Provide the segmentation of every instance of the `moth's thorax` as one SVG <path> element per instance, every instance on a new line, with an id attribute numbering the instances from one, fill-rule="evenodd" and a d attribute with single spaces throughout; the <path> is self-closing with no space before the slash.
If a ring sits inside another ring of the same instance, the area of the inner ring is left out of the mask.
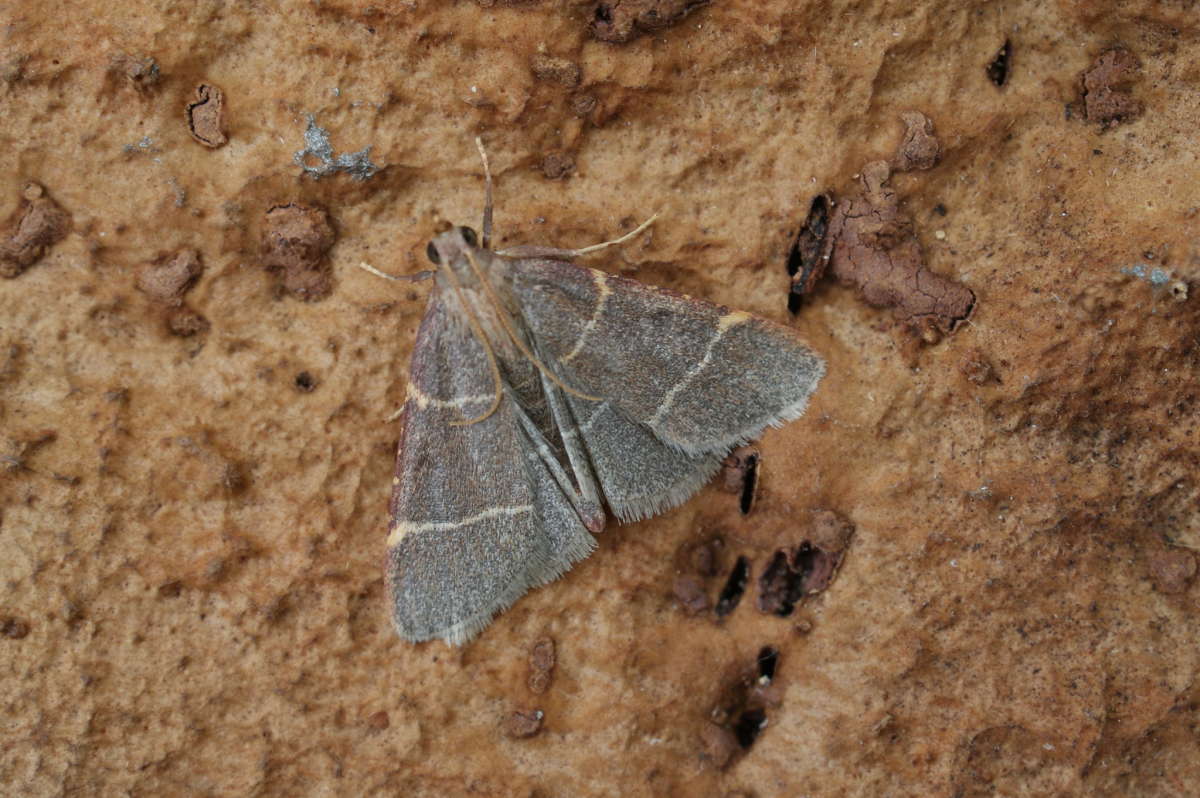
<path id="1" fill-rule="evenodd" d="M 494 282 L 496 278 L 493 274 L 502 259 L 489 250 L 476 245 L 473 231 L 467 231 L 471 236 L 471 243 L 464 236 L 465 228 L 457 227 L 437 235 L 430 243 L 430 257 L 437 256 L 434 262 L 437 266 L 438 280 L 444 287 L 450 288 L 453 284 L 444 272 L 451 271 L 463 288 L 480 289 L 479 279 L 475 271 L 475 267 Z M 470 263 L 473 259 L 475 266 Z"/>
<path id="2" fill-rule="evenodd" d="M 438 278 L 449 289 L 453 284 L 443 272 L 452 270 L 460 285 L 465 289 L 476 291 L 483 291 L 479 274 L 488 280 L 494 289 L 499 290 L 505 276 L 504 259 L 488 250 L 477 248 L 464 248 L 456 252 L 452 259 L 443 261 L 438 268 Z M 467 252 L 474 261 L 475 267 L 473 267 L 468 257 Z M 477 266 L 479 275 L 476 272 Z"/>
<path id="3" fill-rule="evenodd" d="M 432 244 L 438 255 L 436 281 L 448 304 L 460 321 L 466 323 L 468 312 L 478 320 L 491 345 L 508 354 L 511 344 L 500 315 L 511 324 L 520 316 L 508 285 L 509 275 L 507 260 L 491 251 L 468 243 L 463 237 L 462 228 L 454 228 L 436 237 Z"/>

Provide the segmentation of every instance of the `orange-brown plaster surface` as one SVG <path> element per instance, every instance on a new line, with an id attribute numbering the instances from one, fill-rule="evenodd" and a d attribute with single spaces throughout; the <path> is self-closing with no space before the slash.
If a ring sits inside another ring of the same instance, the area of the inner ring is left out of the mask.
<path id="1" fill-rule="evenodd" d="M 65 214 L 0 276 L 0 781 L 11 795 L 733 796 L 1186 796 L 1200 780 L 1200 592 L 1193 559 L 1200 544 L 1200 169 L 1193 150 L 1200 111 L 1200 23 L 1188 3 L 708 3 L 618 44 L 596 40 L 594 3 L 389 2 L 44 4 L 25 1 L 0 12 L 0 247 L 12 247 L 29 204 L 44 198 Z M 484 136 L 496 175 L 498 244 L 596 244 L 659 212 L 652 232 L 588 264 L 787 322 L 827 359 L 828 373 L 803 419 L 763 435 L 753 511 L 716 483 L 673 513 L 603 532 L 599 550 L 560 580 L 527 595 L 464 649 L 400 641 L 388 622 L 381 572 L 396 429 L 384 420 L 404 398 L 407 363 L 428 284 L 387 284 L 357 264 L 403 275 L 425 269 L 424 245 L 444 224 L 477 224 L 483 195 L 473 136 Z M 932 169 L 892 173 L 888 184 L 930 270 L 975 294 L 972 316 L 946 335 L 922 340 L 895 314 L 826 276 L 789 315 L 787 257 L 816 195 L 851 196 L 863 165 L 894 156 L 912 110 L 930 118 L 942 152 Z M 757 610 L 759 578 L 776 552 L 798 546 L 825 510 L 854 525 L 833 581 L 784 617 Z M 203 320 L 179 335 L 138 279 L 165 256 L 194 249 L 204 267 L 181 305 Z M 327 213 L 311 270 L 270 261 L 268 211 L 291 203 Z M 1141 111 L 1088 119 L 1083 76 L 1117 42 L 1136 57 L 1115 86 Z M 193 140 L 186 111 L 201 84 L 222 88 L 222 147 Z M 310 114 L 345 162 L 317 179 L 300 168 Z M 720 618 L 715 610 L 737 557 L 749 563 L 744 597 Z M 767 721 L 746 749 L 725 713 L 761 708 Z M 552 674 L 531 685 L 531 650 L 552 640 Z M 1005 40 L 1012 42 L 1007 80 L 998 88 L 986 70 Z M 754 671 L 765 646 L 778 652 L 769 685 Z"/>

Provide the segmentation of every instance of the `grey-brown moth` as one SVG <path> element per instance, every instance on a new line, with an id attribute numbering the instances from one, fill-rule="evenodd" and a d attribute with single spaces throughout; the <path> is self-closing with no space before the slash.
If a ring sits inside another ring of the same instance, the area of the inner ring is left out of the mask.
<path id="1" fill-rule="evenodd" d="M 571 263 L 571 259 L 606 245 L 577 250 L 531 247 L 491 250 L 491 180 L 484 155 L 487 189 L 482 234 L 461 226 L 435 236 L 426 252 L 438 269 L 415 345 L 395 469 L 385 564 L 394 622 L 401 637 L 415 642 L 439 637 L 455 645 L 468 641 L 527 590 L 553 580 L 592 551 L 609 509 L 621 521 L 644 519 L 681 504 L 714 476 L 727 452 L 765 430 L 801 416 L 824 370 L 823 361 L 786 327 L 755 316 Z"/>

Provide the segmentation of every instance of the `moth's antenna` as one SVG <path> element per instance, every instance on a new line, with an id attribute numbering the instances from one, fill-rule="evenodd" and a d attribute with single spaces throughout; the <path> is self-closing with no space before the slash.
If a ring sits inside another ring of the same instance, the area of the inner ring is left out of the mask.
<path id="1" fill-rule="evenodd" d="M 434 276 L 435 271 L 431 270 L 423 270 L 410 275 L 403 275 L 397 276 L 388 274 L 377 269 L 364 261 L 358 263 L 358 267 L 378 277 L 397 282 L 414 282 L 423 281 Z M 404 407 L 403 405 L 384 420 L 390 423 L 404 413 Z"/>
<path id="2" fill-rule="evenodd" d="M 365 262 L 359 262 L 358 267 L 378 277 L 397 282 L 414 282 L 423 281 L 432 277 L 436 272 L 432 270 L 423 270 L 410 275 L 404 275 L 396 276 L 385 273 Z"/>
<path id="3" fill-rule="evenodd" d="M 623 243 L 637 236 L 646 229 L 658 218 L 659 214 L 656 213 L 632 231 L 623 236 L 613 240 L 589 246 L 571 251 L 574 256 L 582 255 L 601 250 L 605 248 Z"/>
<path id="4" fill-rule="evenodd" d="M 464 295 L 461 283 L 455 274 L 453 268 L 448 267 L 441 269 L 450 282 L 459 302 L 467 316 L 472 331 L 483 348 L 487 357 L 495 391 L 492 403 L 482 415 L 472 419 L 450 422 L 450 426 L 468 426 L 484 421 L 496 411 L 501 401 L 503 388 L 498 363 L 494 352 L 483 331 L 479 321 L 474 311 L 467 302 Z"/>
<path id="5" fill-rule="evenodd" d="M 483 273 L 469 249 L 465 249 L 463 252 L 477 278 L 485 290 L 490 300 L 498 310 L 497 315 L 506 332 L 520 351 L 526 357 L 544 374 L 554 383 L 569 394 L 591 401 L 603 401 L 603 397 L 594 396 L 582 393 L 568 386 L 543 364 L 520 338 L 510 324 L 505 310 L 489 281 Z"/>
<path id="6" fill-rule="evenodd" d="M 480 137 L 476 135 L 475 142 L 482 161 L 485 178 L 485 201 L 482 224 L 482 248 L 490 250 L 493 212 L 493 183 L 487 156 Z"/>

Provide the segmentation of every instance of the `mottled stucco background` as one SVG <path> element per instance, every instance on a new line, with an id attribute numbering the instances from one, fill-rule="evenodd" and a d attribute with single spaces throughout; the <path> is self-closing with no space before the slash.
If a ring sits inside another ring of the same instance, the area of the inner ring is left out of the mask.
<path id="1" fill-rule="evenodd" d="M 622 43 L 598 41 L 593 24 L 642 8 L 669 18 L 682 4 L 565 2 L 23 3 L 0 4 L 0 221 L 10 250 L 37 189 L 70 220 L 40 259 L 0 283 L 0 773 L 5 795 L 754 796 L 1185 796 L 1200 782 L 1200 625 L 1194 548 L 1200 545 L 1200 161 L 1200 16 L 1193 1 L 909 3 L 716 1 Z M 447 222 L 477 224 L 483 197 L 473 137 L 482 134 L 496 170 L 499 241 L 581 246 L 611 238 L 658 210 L 652 232 L 588 264 L 790 323 L 827 359 L 828 372 L 805 418 L 761 438 L 760 493 L 749 516 L 719 481 L 667 516 L 605 531 L 599 550 L 562 579 L 523 598 L 466 648 L 403 643 L 389 627 L 381 571 L 398 407 L 427 283 L 390 284 L 356 267 L 361 261 L 395 274 L 422 270 L 426 241 Z M 827 275 L 790 315 L 788 254 L 817 194 L 854 195 L 862 165 L 893 155 L 911 110 L 927 115 L 943 150 L 934 168 L 893 174 L 890 184 L 930 269 L 975 293 L 972 317 L 947 335 L 921 334 Z M 804 541 L 822 510 L 855 526 L 834 582 L 783 618 L 757 609 L 758 581 L 774 553 Z M 269 208 L 292 203 L 327 213 L 328 240 L 312 246 L 325 298 L 300 297 L 264 242 Z M 1107 122 L 1087 116 L 1081 74 L 1115 46 L 1137 59 L 1119 89 L 1140 111 Z M 184 113 L 202 84 L 222 91 L 226 142 L 193 139 Z M 739 556 L 750 565 L 742 602 L 719 619 L 711 609 Z M 751 699 L 759 709 L 752 744 L 730 731 L 729 707 Z M 311 116 L 334 152 L 297 161 Z M 552 639 L 554 670 L 531 681 L 531 649 Z M 1010 75 L 997 87 L 985 69 L 1008 39 Z M 753 670 L 764 647 L 778 652 L 770 685 Z M 704 594 L 681 600 L 680 579 L 692 577 Z"/>

